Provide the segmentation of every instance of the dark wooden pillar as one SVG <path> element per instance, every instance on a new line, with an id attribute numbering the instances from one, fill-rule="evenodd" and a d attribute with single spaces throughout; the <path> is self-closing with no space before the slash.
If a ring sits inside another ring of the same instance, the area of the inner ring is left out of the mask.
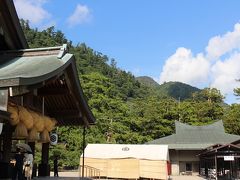
<path id="1" fill-rule="evenodd" d="M 14 127 L 9 124 L 8 121 L 10 118 L 10 114 L 8 112 L 0 110 L 0 123 L 4 123 L 3 130 L 2 129 L 3 145 L 3 159 L 1 159 L 5 162 L 9 162 L 9 161 L 11 157 L 11 151 L 12 139 L 12 135 L 14 128 Z"/>
<path id="2" fill-rule="evenodd" d="M 51 144 L 47 143 L 42 143 L 42 158 L 41 163 L 46 164 L 49 162 L 49 145 Z"/>
<path id="3" fill-rule="evenodd" d="M 0 122 L 3 123 L 4 123 L 2 134 L 1 133 L 2 139 L 2 147 L 3 151 L 2 155 L 2 159 L 0 163 L 0 179 L 6 179 L 10 177 L 11 177 L 11 168 L 10 163 L 11 155 L 12 138 L 12 134 L 14 129 L 15 128 L 9 125 L 6 120 L 9 119 L 9 113 L 2 111 L 0 111 Z"/>
<path id="4" fill-rule="evenodd" d="M 12 129 L 10 125 L 9 124 L 5 124 L 3 138 L 3 161 L 5 162 L 9 162 L 11 157 L 11 153 L 12 137 Z"/>
<path id="5" fill-rule="evenodd" d="M 39 171 L 38 176 L 50 176 L 50 172 L 49 157 L 49 143 L 43 143 L 42 146 L 42 155 L 41 164 L 39 164 Z"/>
<path id="6" fill-rule="evenodd" d="M 216 180 L 218 180 L 218 174 L 217 167 L 218 169 L 217 162 L 217 154 L 215 154 L 215 162 L 216 176 Z"/>
<path id="7" fill-rule="evenodd" d="M 35 142 L 28 142 L 28 144 L 31 148 L 33 156 L 34 158 L 35 154 Z"/>

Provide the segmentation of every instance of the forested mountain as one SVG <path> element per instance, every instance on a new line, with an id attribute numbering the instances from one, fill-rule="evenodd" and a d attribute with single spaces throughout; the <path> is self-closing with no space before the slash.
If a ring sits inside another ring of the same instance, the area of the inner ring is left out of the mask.
<path id="1" fill-rule="evenodd" d="M 151 88 L 158 88 L 160 86 L 155 80 L 150 77 L 146 76 L 140 76 L 135 78 L 137 79 L 137 80 L 144 85 Z"/>
<path id="2" fill-rule="evenodd" d="M 178 82 L 164 82 L 164 83 L 160 85 L 155 81 L 151 78 L 147 76 L 142 76 L 136 78 L 140 83 L 154 90 L 157 95 L 163 97 L 171 97 L 177 100 L 183 100 L 187 99 L 192 98 L 193 93 L 198 92 L 201 90 L 197 88 L 184 83 Z"/>
<path id="3" fill-rule="evenodd" d="M 66 43 L 69 45 L 71 53 L 75 55 L 79 77 L 85 95 L 97 121 L 96 124 L 87 130 L 87 143 L 128 143 L 139 144 L 174 133 L 174 121 L 177 120 L 190 124 L 197 125 L 208 124 L 223 118 L 227 132 L 232 133 L 240 134 L 240 130 L 239 126 L 240 120 L 240 106 L 236 104 L 223 107 L 223 97 L 217 89 L 206 88 L 200 91 L 189 86 L 177 83 L 172 84 L 170 83 L 164 84 L 162 89 L 168 92 L 169 96 L 162 96 L 154 89 L 141 83 L 130 73 L 118 68 L 116 61 L 101 53 L 96 51 L 84 44 L 73 45 L 71 41 L 67 40 L 61 31 L 57 31 L 52 27 L 42 31 L 30 28 L 27 21 L 20 21 L 30 47 L 38 47 L 57 46 Z M 60 167 L 77 167 L 79 163 L 79 157 L 81 153 L 82 145 L 82 129 L 78 127 L 59 127 L 55 130 L 59 137 L 59 144 L 51 147 L 50 157 L 57 153 L 60 157 Z M 195 92 L 190 96 L 183 93 L 184 97 L 189 96 L 188 100 L 183 98 L 179 102 L 178 97 L 183 94 L 172 95 L 186 89 L 189 92 Z M 36 162 L 39 161 L 38 153 L 35 158 Z M 36 149 L 40 154 L 40 146 Z"/>
<path id="4" fill-rule="evenodd" d="M 175 99 L 179 100 L 183 100 L 191 98 L 193 94 L 200 91 L 201 90 L 197 88 L 184 83 L 178 82 L 166 82 L 162 84 L 161 84 L 158 89 L 158 92 L 162 94 L 166 94 L 166 95 L 174 98 Z"/>

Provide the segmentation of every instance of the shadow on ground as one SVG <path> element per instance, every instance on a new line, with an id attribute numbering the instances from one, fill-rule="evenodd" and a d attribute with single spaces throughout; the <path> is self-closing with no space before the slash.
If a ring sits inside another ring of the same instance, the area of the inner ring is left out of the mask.
<path id="1" fill-rule="evenodd" d="M 58 180 L 58 179 L 61 180 L 92 180 L 90 178 L 86 178 L 76 177 L 37 177 L 32 180 L 55 180 L 53 179 Z"/>

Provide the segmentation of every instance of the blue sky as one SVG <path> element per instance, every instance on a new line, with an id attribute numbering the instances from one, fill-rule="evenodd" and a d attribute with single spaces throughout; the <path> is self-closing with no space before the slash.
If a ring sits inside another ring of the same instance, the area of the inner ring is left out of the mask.
<path id="1" fill-rule="evenodd" d="M 121 69 L 132 72 L 135 76 L 149 76 L 153 78 L 161 84 L 166 81 L 180 81 L 200 88 L 209 87 L 215 87 L 221 90 L 222 94 L 227 97 L 226 101 L 229 103 L 237 102 L 233 95 L 233 88 L 240 86 L 236 79 L 240 79 L 240 1 L 234 0 L 203 0 L 199 1 L 189 0 L 67 0 L 14 0 L 19 17 L 30 20 L 31 26 L 41 29 L 54 25 L 58 29 L 65 33 L 66 37 L 71 40 L 75 44 L 83 42 L 95 50 L 100 52 L 117 61 L 117 64 Z"/>

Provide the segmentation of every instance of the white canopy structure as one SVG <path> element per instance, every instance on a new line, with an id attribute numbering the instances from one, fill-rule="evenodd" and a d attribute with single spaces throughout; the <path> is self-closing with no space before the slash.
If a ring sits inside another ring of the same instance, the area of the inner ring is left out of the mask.
<path id="1" fill-rule="evenodd" d="M 100 176 L 110 178 L 117 178 L 136 179 L 141 177 L 144 178 L 167 179 L 168 173 L 168 167 L 167 165 L 169 160 L 168 147 L 167 145 L 143 145 L 121 144 L 88 144 L 85 150 L 85 155 L 84 153 L 85 161 L 85 165 L 96 168 L 100 170 Z"/>
<path id="2" fill-rule="evenodd" d="M 88 144 L 86 148 L 85 149 L 85 157 L 92 158 L 108 159 L 117 158 L 133 158 L 138 159 L 157 160 L 169 160 L 168 151 L 168 146 L 166 145 L 142 145 L 122 144 Z"/>

